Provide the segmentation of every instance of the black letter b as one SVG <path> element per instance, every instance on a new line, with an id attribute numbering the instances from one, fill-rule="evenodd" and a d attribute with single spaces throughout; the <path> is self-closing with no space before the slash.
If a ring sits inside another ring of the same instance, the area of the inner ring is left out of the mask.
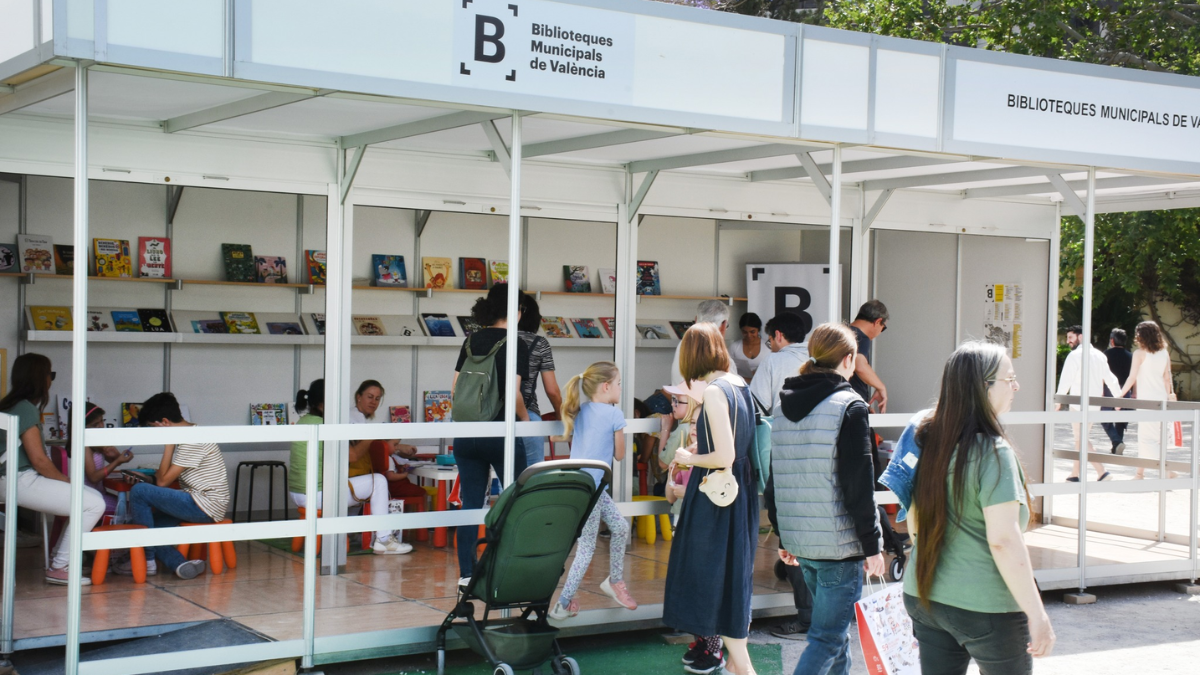
<path id="1" fill-rule="evenodd" d="M 505 48 L 501 40 L 505 32 L 503 23 L 498 18 L 482 15 L 476 15 L 475 46 L 474 59 L 481 62 L 498 63 L 504 60 L 505 54 Z M 494 45 L 495 50 L 493 54 L 489 55 L 485 53 L 485 43 L 490 43 Z M 489 33 L 485 30 L 488 25 L 493 27 L 493 32 Z"/>

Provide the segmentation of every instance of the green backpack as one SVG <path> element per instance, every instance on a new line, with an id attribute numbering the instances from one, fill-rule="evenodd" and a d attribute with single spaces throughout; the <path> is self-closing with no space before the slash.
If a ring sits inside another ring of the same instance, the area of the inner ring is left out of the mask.
<path id="1" fill-rule="evenodd" d="M 500 392 L 496 369 L 496 353 L 505 346 L 506 339 L 502 339 L 485 355 L 479 356 L 473 355 L 469 337 L 466 346 L 466 358 L 456 381 L 452 403 L 452 414 L 454 421 L 494 421 L 504 405 Z"/>

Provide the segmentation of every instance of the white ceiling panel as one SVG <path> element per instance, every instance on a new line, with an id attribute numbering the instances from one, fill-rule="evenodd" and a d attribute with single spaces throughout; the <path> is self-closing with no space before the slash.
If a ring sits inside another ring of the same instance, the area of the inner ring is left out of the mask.
<path id="1" fill-rule="evenodd" d="M 318 97 L 215 123 L 201 128 L 327 138 L 359 133 L 453 113 L 456 111 L 439 108 L 323 97 Z"/>
<path id="2" fill-rule="evenodd" d="M 90 115 L 96 117 L 158 122 L 166 119 L 259 95 L 261 91 L 239 87 L 230 87 L 158 78 L 134 76 L 94 71 L 90 76 L 89 109 Z M 72 115 L 74 108 L 74 91 L 26 108 L 25 112 L 58 115 Z"/>

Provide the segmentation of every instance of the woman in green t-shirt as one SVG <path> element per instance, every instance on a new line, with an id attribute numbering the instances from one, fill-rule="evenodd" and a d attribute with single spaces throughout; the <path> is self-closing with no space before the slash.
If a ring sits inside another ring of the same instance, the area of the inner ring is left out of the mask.
<path id="1" fill-rule="evenodd" d="M 1047 656 L 1056 640 L 1035 582 L 1023 532 L 1029 520 L 1028 499 L 1022 467 L 997 418 L 1010 410 L 1018 386 L 1011 360 L 1003 347 L 987 342 L 964 342 L 945 365 L 937 408 L 917 427 L 916 440 L 921 449 L 909 521 L 915 541 L 915 573 L 905 577 L 905 602 L 919 644 L 922 675 L 964 674 L 973 658 L 984 675 L 1028 674 L 1032 671 L 1032 657 Z"/>

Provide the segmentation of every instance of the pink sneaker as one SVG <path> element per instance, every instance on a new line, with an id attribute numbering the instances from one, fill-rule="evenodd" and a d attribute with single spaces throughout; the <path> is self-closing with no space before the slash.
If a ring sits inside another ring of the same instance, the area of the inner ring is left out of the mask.
<path id="1" fill-rule="evenodd" d="M 44 577 L 46 582 L 55 585 L 68 585 L 68 572 L 66 567 L 59 569 L 49 569 L 45 570 Z M 81 585 L 88 586 L 92 583 L 90 578 L 86 575 L 81 577 Z"/>
<path id="2" fill-rule="evenodd" d="M 610 579 L 607 578 L 601 583 L 600 588 L 604 593 L 624 607 L 628 609 L 633 610 L 639 607 L 637 603 L 628 592 L 625 582 L 621 581 L 610 583 Z"/>

